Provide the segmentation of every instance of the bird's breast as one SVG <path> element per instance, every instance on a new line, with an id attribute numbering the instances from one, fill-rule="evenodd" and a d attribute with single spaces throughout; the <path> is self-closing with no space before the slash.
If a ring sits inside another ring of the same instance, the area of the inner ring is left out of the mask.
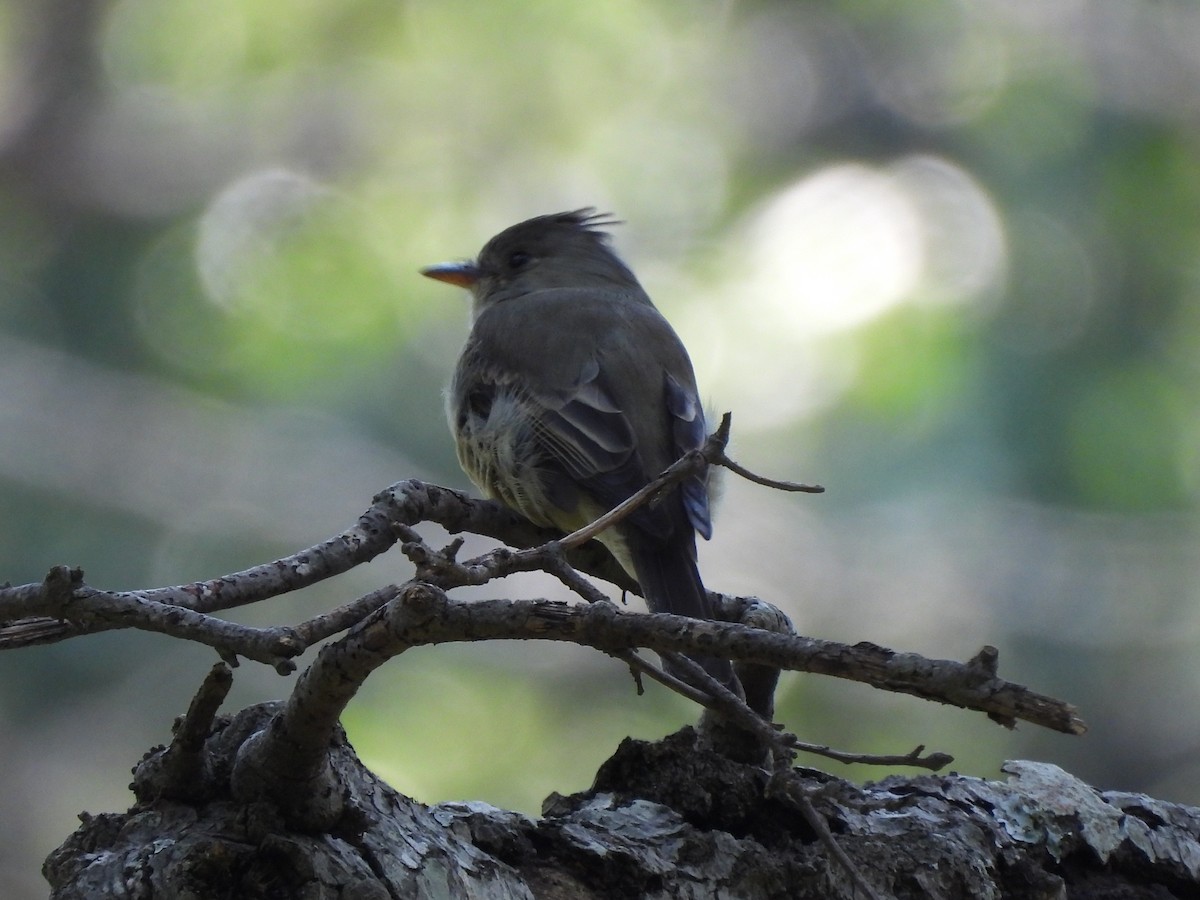
<path id="1" fill-rule="evenodd" d="M 512 508 L 536 524 L 549 527 L 558 524 L 553 518 L 554 506 L 546 490 L 542 459 L 537 446 L 534 424 L 516 390 L 493 385 L 488 387 L 475 387 L 462 393 L 449 413 L 456 440 L 457 453 L 462 468 L 485 495 Z"/>

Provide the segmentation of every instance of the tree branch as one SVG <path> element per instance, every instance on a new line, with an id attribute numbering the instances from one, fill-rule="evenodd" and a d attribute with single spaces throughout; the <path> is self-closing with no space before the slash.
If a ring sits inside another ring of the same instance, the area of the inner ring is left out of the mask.
<path id="1" fill-rule="evenodd" d="M 395 484 L 375 497 L 373 504 L 351 528 L 300 552 L 212 580 L 176 586 L 121 592 L 102 591 L 79 582 L 72 587 L 91 600 L 82 607 L 86 615 L 79 621 L 68 615 L 64 596 L 46 582 L 0 587 L 0 651 L 53 642 L 119 627 L 137 627 L 129 618 L 112 621 L 92 613 L 96 603 L 110 598 L 115 609 L 146 603 L 205 613 L 247 605 L 295 591 L 343 573 L 387 551 L 402 537 L 396 526 L 412 526 L 422 522 L 435 522 L 452 533 L 467 532 L 493 537 L 517 547 L 536 547 L 558 540 L 560 533 L 537 527 L 497 503 L 469 498 L 460 492 L 411 479 Z M 608 580 L 623 589 L 639 590 L 602 545 L 595 543 L 566 552 L 570 565 Z M 326 627 L 339 620 L 349 627 L 347 607 L 338 618 L 325 619 Z"/>
<path id="2" fill-rule="evenodd" d="M 874 761 L 939 768 L 951 760 L 943 753 L 867 757 L 802 742 L 771 724 L 773 693 L 780 669 L 834 676 L 982 712 L 1010 727 L 1019 719 L 1075 735 L 1086 729 L 1071 706 L 997 677 L 997 651 L 987 647 L 967 663 L 928 659 L 864 643 L 852 646 L 795 635 L 785 615 L 758 600 L 714 596 L 725 622 L 619 612 L 580 571 L 598 574 L 625 588 L 635 585 L 593 538 L 682 480 L 703 473 L 708 465 L 726 465 L 760 483 L 772 483 L 748 473 L 725 456 L 731 419 L 728 414 L 702 448 L 683 457 L 641 491 L 588 526 L 566 537 L 535 527 L 503 507 L 418 481 L 402 481 L 380 494 L 352 528 L 298 554 L 211 581 L 145 591 L 103 592 L 85 585 L 80 571 L 55 567 L 42 584 L 0 588 L 0 649 L 115 627 L 134 627 L 209 644 L 233 665 L 238 655 L 270 664 L 283 674 L 295 669 L 292 659 L 316 642 L 346 631 L 342 638 L 324 647 L 299 680 L 287 703 L 239 748 L 230 783 L 238 799 L 271 798 L 301 827 L 324 831 L 347 815 L 346 801 L 327 751 L 346 704 L 374 669 L 413 646 L 461 641 L 520 639 L 572 641 L 608 653 L 704 705 L 714 715 L 701 723 L 713 740 L 749 762 L 770 751 L 776 768 L 788 764 L 798 749 L 845 761 Z M 296 626 L 257 629 L 226 622 L 210 613 L 303 588 L 373 558 L 398 542 L 417 570 L 408 584 L 386 586 Z M 547 571 L 589 603 L 583 607 L 541 600 L 456 602 L 445 591 L 531 570 Z M 438 551 L 429 546 L 413 526 L 432 520 L 452 532 L 486 533 L 510 544 L 460 563 L 461 539 Z M 686 658 L 697 655 L 734 659 L 746 693 L 744 698 L 713 682 Z M 649 648 L 692 676 L 690 687 L 638 657 L 632 648 Z M 819 491 L 818 486 L 771 484 L 789 489 Z M 212 704 L 198 702 L 199 716 Z"/>

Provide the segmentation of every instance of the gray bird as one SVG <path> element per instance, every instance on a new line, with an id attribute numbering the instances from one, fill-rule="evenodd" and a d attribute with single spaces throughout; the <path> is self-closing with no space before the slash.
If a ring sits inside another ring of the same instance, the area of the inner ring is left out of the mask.
<path id="1" fill-rule="evenodd" d="M 589 208 L 533 218 L 510 227 L 488 241 L 475 261 L 435 265 L 422 270 L 423 275 L 471 290 L 473 326 L 450 385 L 447 409 L 461 467 L 482 491 L 537 524 L 570 532 L 586 525 L 639 490 L 681 456 L 702 444 L 707 432 L 691 363 L 682 343 L 630 271 L 613 252 L 602 227 L 617 223 Z M 651 611 L 711 620 L 714 612 L 697 569 L 695 535 L 712 536 L 706 477 L 688 479 L 657 504 L 644 506 L 599 537 L 640 585 Z M 708 672 L 727 685 L 735 686 L 729 661 L 710 657 L 695 657 Z"/>

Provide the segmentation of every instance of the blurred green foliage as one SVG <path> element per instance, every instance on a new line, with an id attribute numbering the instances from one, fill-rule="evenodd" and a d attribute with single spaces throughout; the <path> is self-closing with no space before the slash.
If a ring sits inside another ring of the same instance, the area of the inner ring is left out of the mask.
<path id="1" fill-rule="evenodd" d="M 716 410 L 733 409 L 736 454 L 760 472 L 826 484 L 823 498 L 781 497 L 729 480 L 715 541 L 701 549 L 705 578 L 716 590 L 763 594 L 810 634 L 961 658 L 994 643 L 1004 675 L 1078 703 L 1093 732 L 1082 740 L 999 728 L 977 716 L 796 675 L 784 679 L 779 718 L 809 741 L 894 753 L 922 742 L 958 756 L 958 769 L 992 777 L 1005 757 L 1047 757 L 1095 783 L 1200 804 L 1196 781 L 1200 548 L 1200 131 L 1196 126 L 1200 10 L 1187 0 L 879 3 L 443 2 L 21 0 L 0 12 L 0 579 L 37 581 L 52 564 L 80 565 L 99 587 L 145 587 L 215 576 L 311 544 L 345 527 L 391 481 L 421 476 L 461 486 L 439 397 L 466 328 L 464 300 L 415 274 L 421 264 L 472 255 L 495 230 L 530 215 L 594 204 L 627 220 L 615 242 L 685 338 Z M 655 737 L 693 718 L 694 710 L 660 693 L 636 698 L 619 665 L 584 651 L 504 646 L 427 649 L 384 668 L 350 710 L 346 724 L 364 757 L 399 788 L 426 800 L 472 797 L 535 812 L 546 793 L 579 789 L 624 734 Z M 145 636 L 109 635 L 0 657 L 0 738 L 12 807 L 1 858 L 8 896 L 38 895 L 35 862 L 71 829 L 73 812 L 123 806 L 123 771 L 166 731 L 208 666 L 208 652 Z M 407 572 L 389 557 L 335 584 L 238 615 L 262 622 L 294 621 Z M 234 700 L 282 697 L 292 683 L 242 666 Z M 553 593 L 548 579 L 490 586 L 522 597 Z"/>

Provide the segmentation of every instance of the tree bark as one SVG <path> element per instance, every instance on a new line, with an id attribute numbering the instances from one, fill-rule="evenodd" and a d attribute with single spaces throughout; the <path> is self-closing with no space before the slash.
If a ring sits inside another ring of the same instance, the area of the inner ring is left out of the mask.
<path id="1" fill-rule="evenodd" d="M 941 769 L 952 760 L 940 752 L 869 758 L 804 743 L 772 724 L 772 694 L 780 668 L 821 673 L 982 712 L 1005 726 L 1023 720 L 1075 735 L 1087 729 L 1072 706 L 999 677 L 997 651 L 987 646 L 969 661 L 933 660 L 864 643 L 851 646 L 799 636 L 779 610 L 757 599 L 713 596 L 718 622 L 622 612 L 579 572 L 608 575 L 611 560 L 596 551 L 587 528 L 566 537 L 533 529 L 505 510 L 432 485 L 408 480 L 383 492 L 352 528 L 298 554 L 205 582 L 119 594 L 92 588 L 77 569 L 56 566 L 41 584 L 0 587 L 0 649 L 74 638 L 116 626 L 142 628 L 213 646 L 224 659 L 245 658 L 291 672 L 306 649 L 324 642 L 285 700 L 218 717 L 233 678 L 226 663 L 214 666 L 167 746 L 150 751 L 134 771 L 135 806 L 126 813 L 89 816 L 42 868 L 56 898 L 617 898 L 634 897 L 841 898 L 1162 897 L 1200 894 L 1200 811 L 1128 795 L 1099 793 L 1051 765 L 1011 762 L 1006 784 L 952 776 L 894 777 L 862 787 L 791 763 L 800 748 L 832 758 Z M 569 640 L 603 650 L 703 705 L 701 723 L 653 744 L 627 740 L 601 768 L 590 791 L 547 800 L 538 819 L 474 802 L 427 806 L 397 793 L 362 766 L 337 722 L 346 704 L 375 669 L 416 645 L 500 639 Z M 220 610 L 269 599 L 346 571 L 398 544 L 415 566 L 414 575 L 301 623 L 254 629 L 214 616 Z M 551 573 L 589 602 L 583 606 L 536 600 L 457 601 L 447 591 L 536 568 Z M 411 527 L 422 521 L 501 537 L 511 545 L 459 562 L 457 542 L 435 551 Z M 681 682 L 634 652 L 651 649 L 681 672 L 695 653 L 733 659 L 744 697 L 694 671 Z M 660 476 L 664 484 L 704 461 L 689 456 Z M 723 461 L 727 419 L 704 451 Z M 622 505 L 589 527 L 594 530 L 629 510 Z"/>
<path id="2" fill-rule="evenodd" d="M 276 803 L 238 799 L 229 786 L 238 755 L 250 736 L 268 727 L 280 705 L 266 703 L 217 720 L 194 757 L 202 764 L 182 779 L 167 747 L 150 752 L 135 771 L 136 805 L 125 814 L 85 816 L 81 827 L 43 865 L 55 900 L 104 897 L 203 898 L 594 898 L 654 897 L 831 898 L 858 896 L 849 872 L 814 830 L 795 794 L 776 790 L 768 767 L 730 761 L 690 727 L 653 744 L 626 739 L 598 772 L 592 789 L 570 796 L 550 795 L 539 819 L 478 803 L 421 804 L 392 790 L 362 766 L 339 729 L 328 756 L 342 802 L 339 820 L 319 834 L 296 827 Z M 1162 898 L 1200 895 L 1200 810 L 1119 792 L 1098 792 L 1049 763 L 1012 762 L 1006 783 L 952 775 L 894 776 L 862 787 L 811 769 L 793 769 L 792 788 L 803 793 L 860 875 L 879 895 L 900 898 Z"/>

